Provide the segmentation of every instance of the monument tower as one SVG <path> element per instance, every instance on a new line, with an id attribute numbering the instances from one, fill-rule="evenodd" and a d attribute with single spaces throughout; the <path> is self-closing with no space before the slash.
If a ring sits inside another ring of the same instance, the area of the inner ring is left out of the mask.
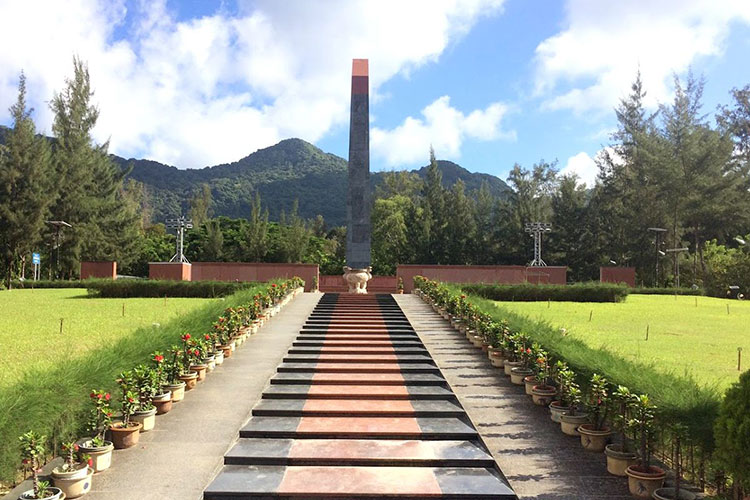
<path id="1" fill-rule="evenodd" d="M 349 285 L 349 292 L 366 293 L 366 284 L 370 277 L 370 245 L 371 235 L 370 212 L 369 147 L 369 80 L 367 59 L 354 59 L 352 66 L 351 102 L 350 115 L 350 131 L 348 171 L 347 212 L 347 238 L 345 278 Z"/>

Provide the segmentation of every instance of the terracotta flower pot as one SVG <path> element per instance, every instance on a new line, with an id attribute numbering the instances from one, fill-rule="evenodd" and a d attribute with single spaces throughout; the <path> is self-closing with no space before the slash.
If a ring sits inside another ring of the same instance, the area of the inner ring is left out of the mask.
<path id="1" fill-rule="evenodd" d="M 185 383 L 185 391 L 191 390 L 196 386 L 198 374 L 194 370 L 186 374 L 180 374 L 178 378 Z"/>
<path id="2" fill-rule="evenodd" d="M 520 361 L 510 361 L 506 360 L 504 364 L 504 371 L 505 375 L 510 376 L 511 376 L 511 371 L 512 369 L 517 367 L 521 367 L 523 363 Z"/>
<path id="3" fill-rule="evenodd" d="M 532 395 L 532 388 L 540 383 L 535 375 L 528 375 L 523 378 L 523 382 L 525 387 L 525 393 L 528 395 Z"/>
<path id="4" fill-rule="evenodd" d="M 643 467 L 632 465 L 625 470 L 628 477 L 628 484 L 630 493 L 636 498 L 652 498 L 653 492 L 662 487 L 666 474 L 664 470 L 655 466 L 650 466 L 647 471 Z"/>
<path id="5" fill-rule="evenodd" d="M 482 336 L 478 335 L 474 334 L 476 335 L 473 335 L 471 340 L 472 344 L 476 347 L 482 347 L 484 341 Z"/>
<path id="6" fill-rule="evenodd" d="M 154 396 L 151 402 L 155 405 L 157 415 L 161 415 L 167 413 L 171 410 L 172 406 L 172 398 L 171 391 L 168 390 L 162 394 Z"/>
<path id="7" fill-rule="evenodd" d="M 216 366 L 223 364 L 224 358 L 224 352 L 222 349 L 218 348 L 217 349 L 215 356 L 215 362 Z"/>
<path id="8" fill-rule="evenodd" d="M 490 362 L 492 366 L 500 368 L 504 368 L 504 367 L 506 360 L 501 354 L 498 355 L 491 355 L 489 356 Z"/>
<path id="9" fill-rule="evenodd" d="M 626 468 L 635 464 L 637 460 L 636 454 L 632 452 L 624 452 L 621 444 L 610 444 L 605 447 L 604 452 L 607 458 L 607 470 L 610 474 L 623 477 L 626 476 Z"/>
<path id="10" fill-rule="evenodd" d="M 171 400 L 173 403 L 181 401 L 184 397 L 185 387 L 185 382 L 181 381 L 176 384 L 166 384 L 161 388 L 164 390 L 169 390 L 171 393 Z"/>
<path id="11" fill-rule="evenodd" d="M 519 367 L 512 368 L 510 376 L 511 378 L 511 383 L 518 385 L 524 385 L 524 377 L 531 375 L 533 372 L 532 370 L 518 366 Z"/>
<path id="12" fill-rule="evenodd" d="M 208 366 L 207 364 L 200 364 L 196 365 L 192 365 L 190 366 L 190 370 L 196 372 L 197 376 L 197 381 L 200 382 L 204 380 L 205 380 Z"/>
<path id="13" fill-rule="evenodd" d="M 535 405 L 542 406 L 548 406 L 552 402 L 552 398 L 556 395 L 557 391 L 555 387 L 547 385 L 536 385 L 532 387 L 532 400 Z"/>
<path id="14" fill-rule="evenodd" d="M 115 449 L 124 449 L 132 447 L 138 444 L 140 435 L 140 431 L 143 425 L 139 423 L 132 423 L 127 427 L 123 427 L 121 421 L 110 426 L 109 430 L 112 438 L 112 442 Z"/>
<path id="15" fill-rule="evenodd" d="M 81 476 L 76 477 L 64 472 L 56 472 L 57 469 L 53 470 L 52 475 L 52 479 L 54 486 L 60 489 L 64 495 L 64 498 L 71 499 L 80 497 L 89 492 L 91 488 L 94 471 L 91 467 L 86 466 L 81 470 L 85 473 Z"/>
<path id="16" fill-rule="evenodd" d="M 225 359 L 231 357 L 232 353 L 232 349 L 230 345 L 226 344 L 227 345 L 223 345 L 219 346 L 223 354 L 223 359 Z"/>
<path id="17" fill-rule="evenodd" d="M 155 407 L 151 409 L 143 411 L 136 411 L 131 417 L 131 421 L 139 423 L 143 426 L 142 427 L 140 432 L 146 432 L 152 430 L 155 426 L 155 418 L 157 411 Z"/>
<path id="18" fill-rule="evenodd" d="M 553 422 L 560 423 L 560 419 L 561 415 L 571 410 L 571 406 L 562 406 L 561 401 L 553 401 L 549 404 L 550 414 L 550 418 Z"/>
<path id="19" fill-rule="evenodd" d="M 65 498 L 62 490 L 56 487 L 48 487 L 46 496 L 42 497 L 41 500 L 60 500 Z M 37 498 L 34 494 L 34 489 L 28 490 L 22 493 L 19 497 L 20 500 L 37 499 Z"/>
<path id="20" fill-rule="evenodd" d="M 564 433 L 571 436 L 580 436 L 580 433 L 578 431 L 578 427 L 587 422 L 588 418 L 587 414 L 582 414 L 570 415 L 564 412 L 560 417 L 561 430 Z"/>
<path id="21" fill-rule="evenodd" d="M 104 446 L 98 447 L 93 445 L 91 439 L 85 438 L 76 443 L 79 445 L 79 457 L 83 455 L 87 455 L 91 458 L 93 471 L 97 473 L 107 469 L 111 466 L 111 460 L 114 447 L 112 441 L 104 441 Z"/>
<path id="22" fill-rule="evenodd" d="M 653 499 L 660 500 L 696 500 L 696 494 L 683 488 L 680 489 L 679 495 L 677 495 L 675 488 L 671 487 L 665 488 L 659 488 L 654 491 L 652 495 Z"/>
<path id="23" fill-rule="evenodd" d="M 581 443 L 585 450 L 593 452 L 603 452 L 612 432 L 608 426 L 600 430 L 594 429 L 594 424 L 582 424 L 578 429 L 581 439 Z"/>

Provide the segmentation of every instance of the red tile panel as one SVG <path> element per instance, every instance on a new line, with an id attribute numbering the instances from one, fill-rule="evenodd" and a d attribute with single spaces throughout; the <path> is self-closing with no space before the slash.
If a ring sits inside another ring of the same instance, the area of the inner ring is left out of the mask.
<path id="1" fill-rule="evenodd" d="M 277 490 L 279 494 L 298 495 L 321 493 L 334 496 L 341 495 L 420 495 L 440 495 L 442 492 L 431 468 L 387 467 L 288 467 Z"/>
<path id="2" fill-rule="evenodd" d="M 335 433 L 346 434 L 359 433 L 393 435 L 401 434 L 412 435 L 422 431 L 415 417 L 302 417 L 297 428 L 298 433 Z"/>

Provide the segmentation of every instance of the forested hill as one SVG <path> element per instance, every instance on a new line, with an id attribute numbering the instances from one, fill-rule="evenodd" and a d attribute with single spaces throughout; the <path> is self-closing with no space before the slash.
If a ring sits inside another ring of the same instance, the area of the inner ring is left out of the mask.
<path id="1" fill-rule="evenodd" d="M 269 209 L 271 220 L 277 220 L 282 210 L 289 211 L 295 199 L 299 200 L 299 214 L 306 218 L 312 218 L 319 214 L 324 217 L 329 227 L 346 224 L 346 204 L 347 164 L 345 159 L 325 152 L 305 141 L 298 139 L 286 139 L 273 146 L 259 150 L 235 162 L 199 169 L 180 169 L 151 160 L 127 159 L 112 155 L 113 160 L 123 169 L 133 167 L 128 176 L 146 185 L 154 221 L 159 221 L 176 214 L 187 213 L 190 197 L 206 183 L 211 187 L 214 216 L 247 217 L 250 211 L 249 203 L 256 191 L 260 193 L 263 205 Z M 459 179 L 463 180 L 468 192 L 479 189 L 482 181 L 486 180 L 493 195 L 502 197 L 510 188 L 498 177 L 487 174 L 473 173 L 452 162 L 438 160 L 438 166 L 442 172 L 444 185 L 449 188 Z M 382 181 L 384 173 L 374 171 L 371 176 L 373 187 Z M 426 176 L 426 167 L 414 171 L 422 177 Z M 3 142 L 4 127 L 0 126 L 0 143 Z"/>

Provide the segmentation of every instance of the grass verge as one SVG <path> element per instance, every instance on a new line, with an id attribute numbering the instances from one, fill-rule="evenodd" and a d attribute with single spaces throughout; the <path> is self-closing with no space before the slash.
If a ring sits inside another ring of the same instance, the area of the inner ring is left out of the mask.
<path id="1" fill-rule="evenodd" d="M 0 388 L 0 445 L 0 481 L 14 481 L 20 460 L 17 436 L 30 429 L 48 436 L 53 444 L 68 439 L 80 437 L 85 426 L 85 418 L 88 408 L 90 391 L 95 388 L 113 391 L 115 387 L 114 379 L 118 373 L 142 362 L 147 362 L 149 354 L 155 350 L 164 350 L 176 342 L 182 332 L 201 332 L 208 329 L 219 314 L 227 307 L 250 302 L 256 289 L 265 285 L 260 284 L 252 288 L 241 291 L 222 300 L 215 300 L 162 324 L 158 329 L 148 325 L 119 335 L 106 345 L 89 350 L 77 357 L 63 351 L 53 366 L 30 366 L 13 384 Z"/>

